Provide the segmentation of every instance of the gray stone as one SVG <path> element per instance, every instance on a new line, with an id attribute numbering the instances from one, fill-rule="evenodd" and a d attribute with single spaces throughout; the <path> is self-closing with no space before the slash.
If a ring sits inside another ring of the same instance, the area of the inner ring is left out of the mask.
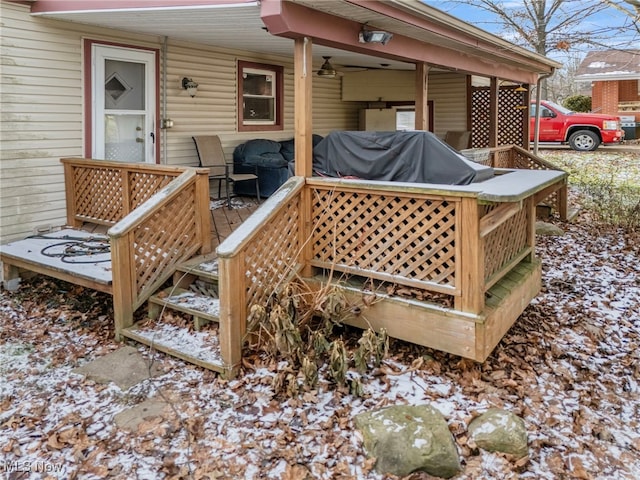
<path id="1" fill-rule="evenodd" d="M 92 361 L 80 367 L 73 370 L 73 372 L 84 376 L 98 383 L 106 383 L 113 382 L 123 390 L 126 390 L 142 381 L 154 376 L 164 373 L 157 367 L 153 365 L 150 372 L 148 361 L 135 348 L 128 346 L 124 346 L 109 354 Z"/>
<path id="2" fill-rule="evenodd" d="M 470 438 L 475 442 L 477 446 L 485 450 L 495 452 L 499 452 L 511 454 L 519 458 L 525 457 L 528 453 L 527 438 L 527 434 L 524 422 L 521 418 L 510 412 L 500 409 L 492 408 L 480 416 L 475 418 L 470 424 L 468 428 Z"/>
<path id="3" fill-rule="evenodd" d="M 536 234 L 544 236 L 564 236 L 565 232 L 560 228 L 550 223 L 539 221 L 536 224 Z"/>
<path id="4" fill-rule="evenodd" d="M 139 426 L 143 421 L 147 421 L 156 417 L 162 417 L 164 420 L 170 412 L 168 403 L 162 399 L 148 399 L 143 402 L 133 407 L 125 409 L 114 416 L 114 421 L 118 427 L 129 431 L 136 432 Z"/>
<path id="5" fill-rule="evenodd" d="M 461 468 L 459 456 L 453 437 L 443 416 L 438 410 L 429 405 L 417 406 L 394 406 L 360 414 L 353 419 L 363 436 L 364 449 L 368 456 L 377 458 L 375 468 L 379 473 L 403 476 L 420 471 L 443 478 L 450 478 L 459 472 Z"/>

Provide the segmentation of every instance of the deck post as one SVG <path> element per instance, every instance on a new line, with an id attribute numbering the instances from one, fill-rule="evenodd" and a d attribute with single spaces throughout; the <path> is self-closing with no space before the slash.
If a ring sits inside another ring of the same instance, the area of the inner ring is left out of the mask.
<path id="1" fill-rule="evenodd" d="M 428 89 L 428 83 L 429 65 L 423 62 L 420 62 L 416 64 L 415 92 L 416 90 L 415 107 L 415 129 L 427 131 L 429 130 L 429 119 L 427 93 Z"/>
<path id="2" fill-rule="evenodd" d="M 527 245 L 531 250 L 529 254 L 526 258 L 527 261 L 531 263 L 535 261 L 536 256 L 535 252 L 536 236 L 536 204 L 535 197 L 533 195 L 525 199 L 523 207 L 527 209 Z"/>
<path id="3" fill-rule="evenodd" d="M 244 255 L 242 251 L 234 257 L 219 257 L 219 284 L 220 312 L 219 335 L 220 349 L 226 377 L 231 378 L 235 376 L 240 365 L 242 357 L 243 336 L 246 329 L 247 308 L 246 303 L 246 278 L 243 274 Z"/>
<path id="4" fill-rule="evenodd" d="M 476 314 L 480 313 L 484 308 L 484 242 L 480 235 L 480 223 L 478 201 L 476 197 L 464 197 L 461 201 L 458 214 L 461 218 L 459 222 L 461 232 L 458 238 L 458 244 L 457 248 L 459 257 L 456 264 L 460 271 L 459 277 L 461 294 L 455 298 L 455 310 Z"/>
<path id="5" fill-rule="evenodd" d="M 568 211 L 568 190 L 567 179 L 565 178 L 562 186 L 557 192 L 558 212 L 562 221 L 567 221 L 569 216 Z"/>
<path id="6" fill-rule="evenodd" d="M 294 50 L 294 115 L 295 131 L 294 136 L 295 160 L 295 176 L 312 177 L 312 135 L 313 131 L 312 118 L 312 78 L 313 74 L 312 61 L 312 40 L 307 37 L 295 39 Z"/>
<path id="7" fill-rule="evenodd" d="M 133 267 L 134 259 L 132 253 L 132 244 L 133 240 L 132 233 L 128 233 L 120 237 L 111 237 L 111 242 L 113 282 L 112 289 L 113 295 L 115 334 L 115 338 L 119 341 L 123 339 L 120 331 L 133 325 L 133 310 L 135 281 L 133 277 Z"/>
<path id="8" fill-rule="evenodd" d="M 74 175 L 75 167 L 69 163 L 63 161 L 65 188 L 66 211 L 67 219 L 67 224 L 75 228 L 80 228 L 83 223 L 76 219 L 76 188 Z"/>

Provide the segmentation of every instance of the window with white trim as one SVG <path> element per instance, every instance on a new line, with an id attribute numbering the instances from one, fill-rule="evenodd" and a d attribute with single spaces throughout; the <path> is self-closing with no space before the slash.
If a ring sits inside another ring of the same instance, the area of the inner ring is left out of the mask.
<path id="1" fill-rule="evenodd" d="M 282 120 L 282 100 L 283 90 L 282 67 L 242 61 L 238 61 L 238 131 L 263 130 L 279 130 L 283 129 Z"/>

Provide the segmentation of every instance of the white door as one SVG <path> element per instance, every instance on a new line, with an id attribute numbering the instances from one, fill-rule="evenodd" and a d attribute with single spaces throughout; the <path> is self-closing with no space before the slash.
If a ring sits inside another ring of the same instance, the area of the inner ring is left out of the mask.
<path id="1" fill-rule="evenodd" d="M 93 113 L 92 144 L 92 158 L 130 162 L 142 162 L 155 163 L 155 108 L 156 104 L 155 97 L 155 52 L 111 46 L 92 44 L 92 109 Z"/>

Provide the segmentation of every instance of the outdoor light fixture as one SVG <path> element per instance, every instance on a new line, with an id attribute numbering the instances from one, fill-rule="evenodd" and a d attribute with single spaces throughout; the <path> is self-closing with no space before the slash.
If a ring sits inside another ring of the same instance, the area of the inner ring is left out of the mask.
<path id="1" fill-rule="evenodd" d="M 337 72 L 333 66 L 331 65 L 329 61 L 331 57 L 329 56 L 322 56 L 325 61 L 319 71 L 318 69 L 317 75 L 326 78 L 336 78 Z"/>
<path id="2" fill-rule="evenodd" d="M 526 88 L 521 84 L 516 88 L 513 90 L 521 94 L 521 101 L 519 106 L 518 104 L 515 108 L 519 110 L 523 110 L 527 108 L 527 106 L 525 103 L 525 92 L 528 92 L 528 89 Z"/>
<path id="3" fill-rule="evenodd" d="M 380 44 L 385 45 L 393 38 L 393 34 L 385 31 L 373 30 L 368 30 L 364 28 L 359 32 L 359 43 L 382 43 Z"/>
<path id="4" fill-rule="evenodd" d="M 182 80 L 182 88 L 186 90 L 187 90 L 187 92 L 191 97 L 195 97 L 195 96 L 197 92 L 198 83 L 189 78 L 185 77 Z"/>

